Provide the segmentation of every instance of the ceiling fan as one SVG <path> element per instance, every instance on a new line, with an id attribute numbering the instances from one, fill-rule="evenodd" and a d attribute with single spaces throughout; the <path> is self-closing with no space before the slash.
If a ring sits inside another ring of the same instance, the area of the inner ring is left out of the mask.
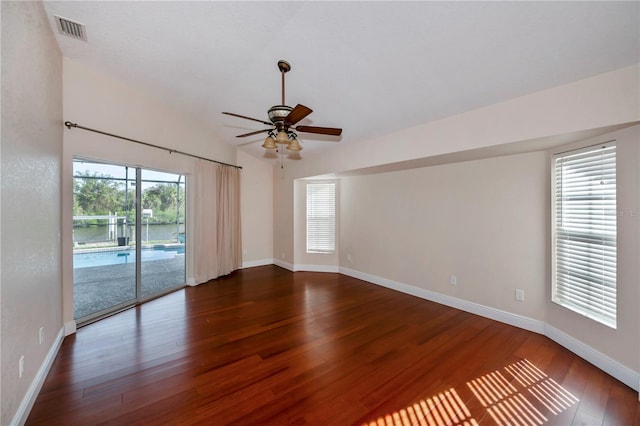
<path id="1" fill-rule="evenodd" d="M 286 148 L 291 151 L 298 151 L 302 150 L 296 132 L 302 132 L 335 136 L 340 136 L 343 129 L 337 128 L 310 126 L 302 125 L 294 126 L 301 120 L 308 116 L 313 111 L 304 105 L 298 104 L 293 108 L 285 104 L 285 73 L 291 70 L 291 66 L 286 60 L 279 60 L 277 64 L 282 76 L 282 101 L 280 105 L 272 106 L 268 111 L 268 117 L 270 122 L 229 112 L 223 112 L 223 114 L 254 121 L 270 126 L 269 128 L 255 131 L 235 136 L 240 138 L 255 135 L 267 131 L 268 135 L 261 147 L 268 149 L 277 149 L 279 144 L 286 144 Z"/>

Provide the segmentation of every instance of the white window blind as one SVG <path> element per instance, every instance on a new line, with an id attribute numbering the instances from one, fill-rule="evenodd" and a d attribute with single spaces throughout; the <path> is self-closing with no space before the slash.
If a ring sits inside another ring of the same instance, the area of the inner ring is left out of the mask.
<path id="1" fill-rule="evenodd" d="M 554 217 L 553 266 L 553 301 L 581 314 L 611 327 L 616 328 L 616 159 L 616 147 L 614 142 L 598 146 L 556 155 L 554 159 L 553 198 Z"/>
<path id="2" fill-rule="evenodd" d="M 332 253 L 335 251 L 335 183 L 307 183 L 307 252 Z"/>

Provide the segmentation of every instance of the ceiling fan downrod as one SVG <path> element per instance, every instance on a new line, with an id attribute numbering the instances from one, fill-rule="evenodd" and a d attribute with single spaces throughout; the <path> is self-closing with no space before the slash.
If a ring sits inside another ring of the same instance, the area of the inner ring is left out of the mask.
<path id="1" fill-rule="evenodd" d="M 285 102 L 285 73 L 286 73 L 291 70 L 291 65 L 286 61 L 281 59 L 277 62 L 278 67 L 281 72 L 282 88 L 282 101 L 281 105 L 286 105 Z"/>

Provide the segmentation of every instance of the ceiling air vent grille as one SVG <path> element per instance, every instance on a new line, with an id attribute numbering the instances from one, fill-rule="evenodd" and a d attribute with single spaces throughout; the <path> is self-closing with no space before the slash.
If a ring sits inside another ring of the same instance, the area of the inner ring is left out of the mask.
<path id="1" fill-rule="evenodd" d="M 60 34 L 68 36 L 80 40 L 87 41 L 86 33 L 86 29 L 84 24 L 78 23 L 62 17 L 54 15 L 55 20 Z"/>

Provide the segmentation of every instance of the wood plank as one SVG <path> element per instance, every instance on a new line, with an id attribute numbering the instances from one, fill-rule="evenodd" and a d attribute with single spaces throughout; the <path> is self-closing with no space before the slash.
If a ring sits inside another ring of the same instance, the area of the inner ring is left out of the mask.
<path id="1" fill-rule="evenodd" d="M 200 286 L 186 288 L 79 329 L 76 334 L 65 339 L 26 424 L 336 424 L 397 425 L 491 424 L 624 425 L 639 424 L 640 410 L 637 393 L 545 337 L 513 327 L 338 274 L 289 272 L 273 265 L 242 270 Z"/>

